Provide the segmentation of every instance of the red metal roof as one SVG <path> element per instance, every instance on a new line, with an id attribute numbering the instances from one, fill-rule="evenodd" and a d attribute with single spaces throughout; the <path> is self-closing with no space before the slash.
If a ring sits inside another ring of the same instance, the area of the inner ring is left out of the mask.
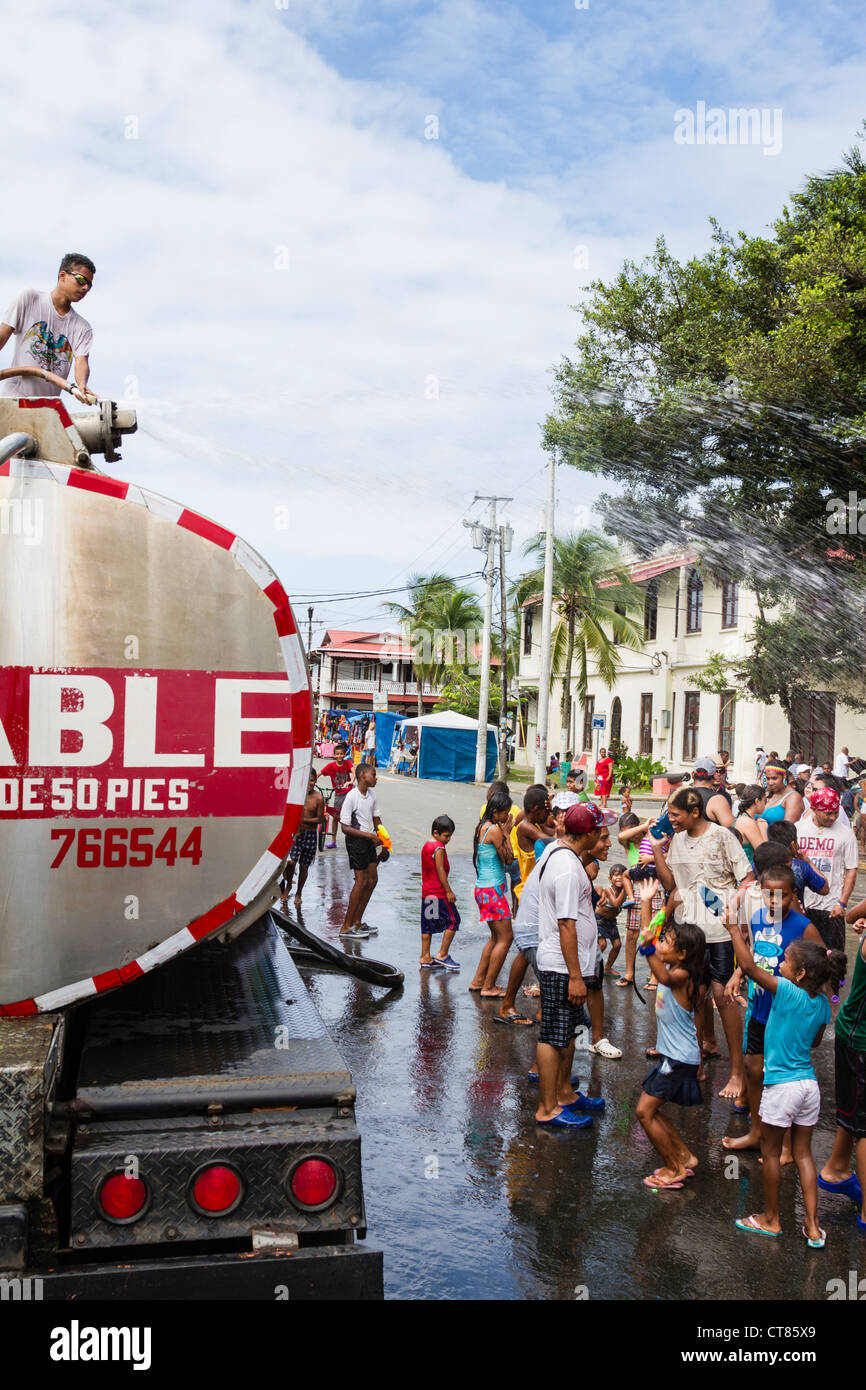
<path id="1" fill-rule="evenodd" d="M 683 565 L 696 563 L 698 557 L 696 551 L 686 551 L 673 554 L 668 554 L 647 560 L 637 561 L 628 567 L 629 576 L 633 583 L 644 582 Z M 616 585 L 616 580 L 601 581 L 600 587 L 610 587 Z"/>
<path id="2" fill-rule="evenodd" d="M 697 563 L 696 551 L 685 551 L 674 554 L 668 554 L 647 560 L 636 561 L 628 567 L 629 576 L 634 583 L 644 582 L 680 566 Z M 540 604 L 544 596 L 538 594 L 527 599 L 522 604 L 523 608 Z M 614 587 L 617 582 L 614 578 L 600 581 L 599 587 Z"/>
<path id="3" fill-rule="evenodd" d="M 317 650 L 333 655 L 347 655 L 363 657 L 400 657 L 411 658 L 412 654 L 411 644 L 406 643 L 401 633 L 363 630 L 327 630 L 324 637 Z"/>

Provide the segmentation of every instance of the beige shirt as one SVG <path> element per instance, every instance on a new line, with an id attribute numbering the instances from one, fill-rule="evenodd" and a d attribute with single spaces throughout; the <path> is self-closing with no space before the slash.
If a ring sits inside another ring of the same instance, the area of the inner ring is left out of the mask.
<path id="1" fill-rule="evenodd" d="M 729 941 L 730 937 L 722 921 L 724 907 L 739 884 L 753 871 L 742 846 L 731 831 L 711 822 L 706 832 L 699 836 L 690 836 L 684 830 L 674 835 L 667 858 L 667 862 L 683 901 L 676 911 L 677 920 L 691 922 L 701 928 L 708 943 Z M 722 899 L 721 904 L 713 904 L 713 897 Z"/>

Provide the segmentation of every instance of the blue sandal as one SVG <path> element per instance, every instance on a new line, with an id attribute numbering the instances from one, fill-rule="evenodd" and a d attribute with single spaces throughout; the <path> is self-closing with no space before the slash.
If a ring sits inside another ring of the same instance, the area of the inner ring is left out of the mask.
<path id="1" fill-rule="evenodd" d="M 853 1173 L 846 1179 L 839 1182 L 832 1182 L 822 1178 L 819 1172 L 817 1176 L 818 1187 L 832 1194 L 847 1196 L 858 1204 L 862 1204 L 862 1192 L 860 1183 L 857 1175 Z"/>
<path id="2" fill-rule="evenodd" d="M 560 1114 L 546 1121 L 535 1120 L 538 1127 L 581 1129 L 590 1127 L 593 1123 L 592 1115 L 578 1115 L 564 1108 Z"/>

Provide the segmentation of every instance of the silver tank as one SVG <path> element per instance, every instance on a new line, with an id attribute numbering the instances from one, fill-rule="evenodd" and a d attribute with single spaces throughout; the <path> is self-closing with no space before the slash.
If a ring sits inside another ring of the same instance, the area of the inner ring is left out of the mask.
<path id="1" fill-rule="evenodd" d="M 17 1014 L 53 1009 L 132 979 L 215 932 L 243 929 L 273 896 L 272 882 L 299 820 L 310 762 L 311 706 L 306 666 L 288 601 L 275 576 L 253 551 L 229 532 L 153 493 L 39 454 L 13 457 L 0 468 L 0 1013 Z M 38 433 L 37 416 L 59 413 L 33 409 L 19 428 Z M 81 453 L 72 429 L 69 449 Z"/>

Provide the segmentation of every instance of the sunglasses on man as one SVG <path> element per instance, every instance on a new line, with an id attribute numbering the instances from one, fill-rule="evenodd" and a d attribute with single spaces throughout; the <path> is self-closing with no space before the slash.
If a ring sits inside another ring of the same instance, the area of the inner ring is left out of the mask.
<path id="1" fill-rule="evenodd" d="M 88 289 L 92 288 L 92 282 L 79 273 L 71 272 L 67 272 L 77 283 L 80 287 Z"/>

